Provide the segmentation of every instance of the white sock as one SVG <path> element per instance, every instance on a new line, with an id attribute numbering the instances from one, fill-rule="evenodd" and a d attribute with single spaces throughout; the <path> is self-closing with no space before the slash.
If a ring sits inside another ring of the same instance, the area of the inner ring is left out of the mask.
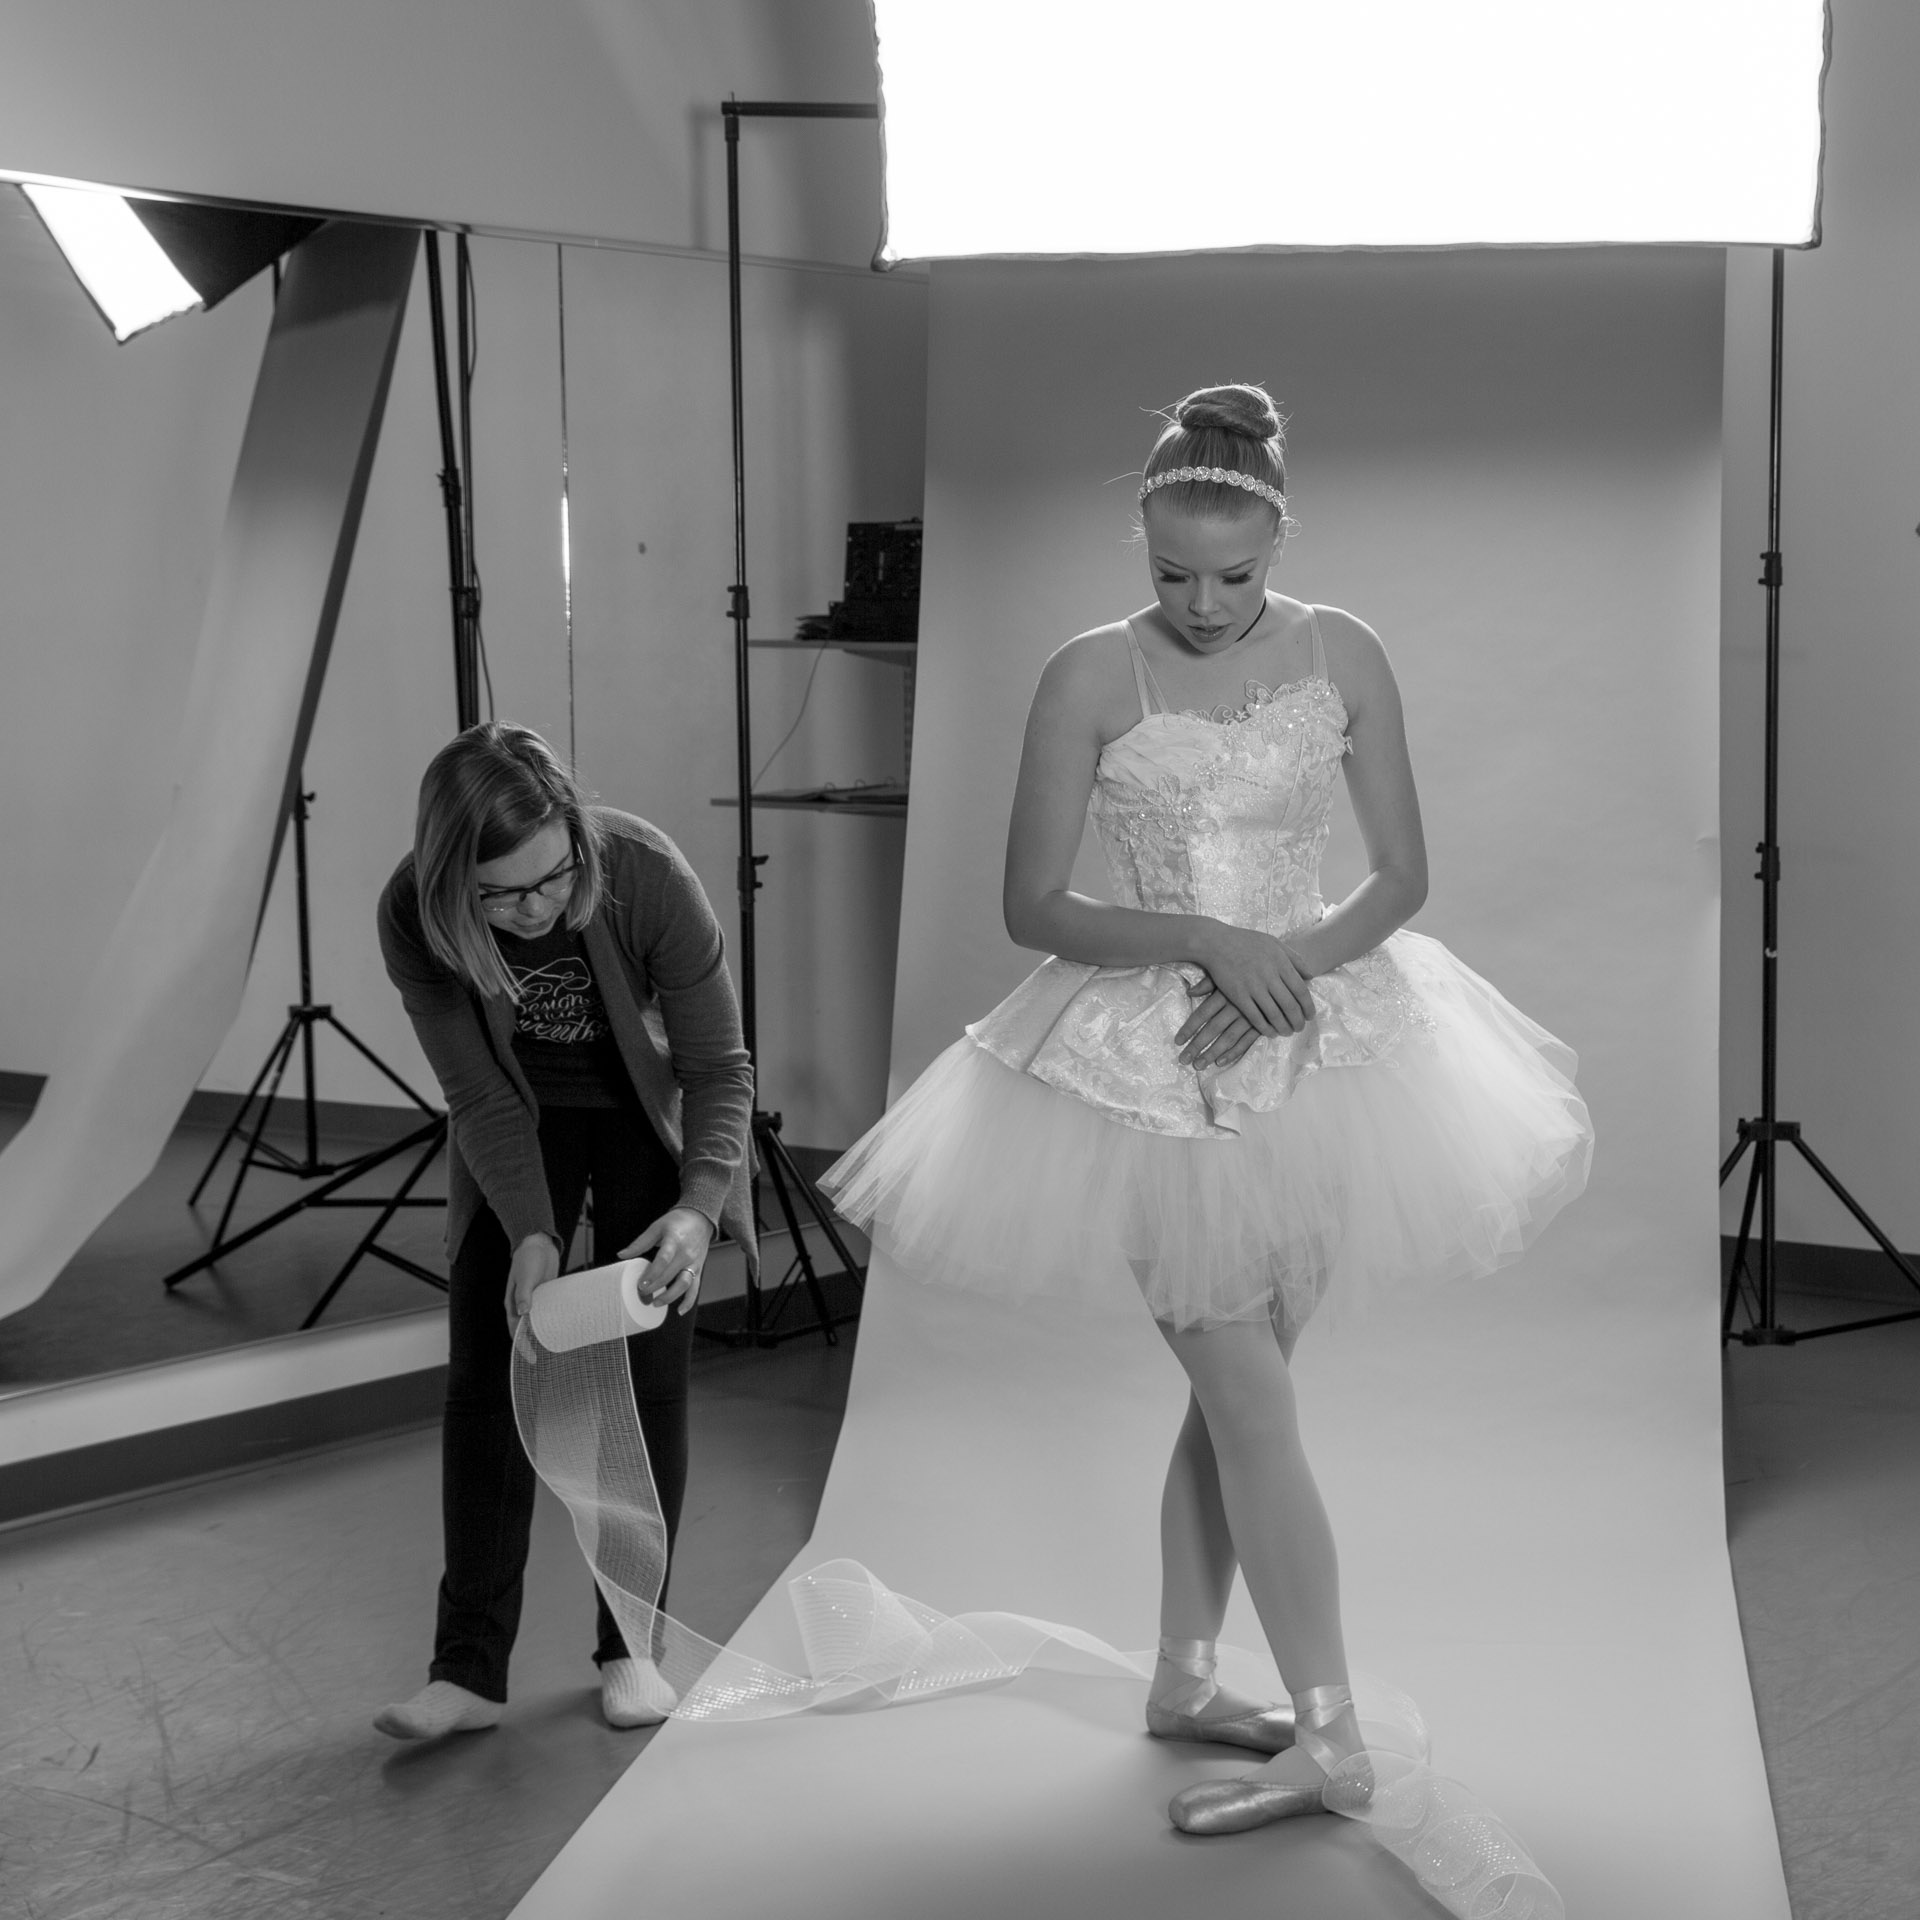
<path id="1" fill-rule="evenodd" d="M 652 1660 L 627 1657 L 604 1662 L 600 1667 L 603 1715 L 610 1727 L 631 1728 L 657 1724 L 666 1719 L 678 1703 L 678 1695 L 659 1672 Z"/>
<path id="2" fill-rule="evenodd" d="M 376 1729 L 394 1738 L 407 1740 L 436 1738 L 452 1732 L 482 1730 L 499 1724 L 504 1707 L 456 1684 L 435 1679 L 405 1702 L 386 1705 L 374 1719 Z"/>

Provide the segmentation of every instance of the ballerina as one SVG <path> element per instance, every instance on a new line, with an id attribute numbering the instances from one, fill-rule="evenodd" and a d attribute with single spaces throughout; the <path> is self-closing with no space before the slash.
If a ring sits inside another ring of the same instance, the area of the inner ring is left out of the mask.
<path id="1" fill-rule="evenodd" d="M 1169 1817 L 1190 1833 L 1223 1833 L 1318 1809 L 1330 1774 L 1363 1751 L 1341 1625 L 1336 1545 L 1300 1435 L 1290 1363 L 1301 1331 L 1322 1302 L 1342 1313 L 1427 1282 L 1489 1271 L 1513 1257 L 1584 1183 L 1592 1137 L 1567 1050 L 1433 940 L 1404 930 L 1428 891 L 1424 837 L 1396 679 L 1378 635 L 1352 614 L 1287 598 L 1266 584 L 1288 533 L 1282 422 L 1261 387 L 1204 388 L 1178 403 L 1148 457 L 1138 498 L 1154 603 L 1073 639 L 1047 661 L 1030 709 L 1008 836 L 1003 905 L 1010 937 L 1052 957 L 944 1053 L 820 1182 L 909 1279 L 1096 1305 L 1143 1299 L 1191 1389 L 1162 1494 L 1161 1642 L 1145 1716 L 1156 1737 L 1224 1741 L 1271 1756 L 1254 1772 L 1177 1794 Z M 1230 1693 L 1214 1679 L 1215 1641 L 1240 1569 L 1291 1699 L 1279 1706 Z M 1317 886 L 1336 774 L 1343 769 L 1368 860 L 1367 878 L 1330 909 Z M 1106 852 L 1117 904 L 1073 893 L 1069 877 L 1089 811 Z"/>

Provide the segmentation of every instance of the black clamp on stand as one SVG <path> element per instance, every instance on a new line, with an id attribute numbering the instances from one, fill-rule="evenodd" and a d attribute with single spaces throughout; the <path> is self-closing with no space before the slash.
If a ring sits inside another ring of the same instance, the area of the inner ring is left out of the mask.
<path id="1" fill-rule="evenodd" d="M 308 1209 L 317 1207 L 377 1209 L 377 1216 L 301 1323 L 301 1331 L 314 1326 L 364 1257 L 377 1258 L 444 1292 L 446 1278 L 381 1244 L 380 1237 L 400 1209 L 441 1206 L 443 1200 L 413 1197 L 412 1190 L 447 1142 L 447 1120 L 336 1017 L 331 1006 L 313 1002 L 306 827 L 310 794 L 296 779 L 292 806 L 301 1001 L 289 1007 L 287 1022 L 191 1192 L 188 1204 L 195 1207 L 230 1145 L 244 1142 L 209 1250 L 163 1278 L 168 1291 Z M 426 1118 L 398 1140 L 336 1161 L 321 1157 L 315 1080 L 315 1031 L 324 1026 L 334 1031 L 400 1090 Z M 322 1184 L 257 1223 L 229 1235 L 232 1215 L 248 1176 L 255 1168 Z M 303 1153 L 291 1154 L 265 1138 L 285 1073 L 297 1046 L 302 1066 Z M 386 1196 L 348 1195 L 341 1191 L 375 1169 L 412 1153 L 415 1157 L 396 1190 Z"/>
<path id="2" fill-rule="evenodd" d="M 1736 1338 L 1750 1346 L 1781 1345 L 1920 1318 L 1920 1308 L 1797 1331 L 1777 1320 L 1776 1189 L 1780 1146 L 1791 1147 L 1800 1155 L 1918 1293 L 1920 1275 L 1803 1138 L 1800 1123 L 1777 1118 L 1778 906 L 1781 860 L 1778 836 L 1778 771 L 1780 703 L 1780 593 L 1783 575 L 1780 540 L 1783 351 L 1784 249 L 1775 248 L 1772 261 L 1770 456 L 1768 541 L 1760 581 L 1766 592 L 1765 836 L 1757 847 L 1763 902 L 1762 1096 L 1760 1118 L 1739 1120 L 1737 1142 L 1721 1166 L 1719 1180 L 1723 1186 L 1749 1148 L 1753 1155 L 1722 1315 L 1722 1342 Z M 1749 1294 L 1750 1323 L 1734 1331 L 1735 1309 Z M 1756 1203 L 1760 1214 L 1756 1262 L 1750 1264 Z"/>

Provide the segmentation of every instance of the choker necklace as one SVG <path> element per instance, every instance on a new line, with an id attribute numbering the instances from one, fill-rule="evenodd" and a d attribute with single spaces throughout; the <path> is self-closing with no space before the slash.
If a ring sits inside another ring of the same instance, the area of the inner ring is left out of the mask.
<path id="1" fill-rule="evenodd" d="M 1229 648 L 1236 646 L 1246 639 L 1259 624 L 1269 610 L 1265 601 L 1248 627 L 1229 644 Z"/>

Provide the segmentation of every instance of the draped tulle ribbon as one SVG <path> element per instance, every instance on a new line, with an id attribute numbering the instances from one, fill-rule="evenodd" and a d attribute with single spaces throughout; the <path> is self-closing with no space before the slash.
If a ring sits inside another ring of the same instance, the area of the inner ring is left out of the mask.
<path id="1" fill-rule="evenodd" d="M 625 1338 L 634 1325 L 617 1267 L 553 1284 L 535 1316 L 515 1331 L 511 1389 L 522 1442 L 538 1474 L 568 1508 L 581 1550 L 632 1652 L 650 1654 L 679 1700 L 672 1717 L 691 1721 L 754 1721 L 852 1701 L 877 1706 L 1012 1679 L 1032 1666 L 1147 1680 L 1154 1656 L 1124 1652 L 1079 1628 L 998 1610 L 950 1615 L 890 1590 L 860 1562 L 825 1561 L 787 1582 L 806 1671 L 790 1671 L 708 1640 L 658 1607 L 667 1563 L 666 1529 L 637 1418 Z M 1565 1920 L 1562 1900 L 1511 1832 L 1460 1784 L 1429 1769 L 1427 1730 L 1410 1698 L 1358 1672 L 1353 1687 L 1365 1750 L 1333 1771 L 1323 1796 L 1328 1809 L 1362 1824 L 1458 1920 Z"/>

